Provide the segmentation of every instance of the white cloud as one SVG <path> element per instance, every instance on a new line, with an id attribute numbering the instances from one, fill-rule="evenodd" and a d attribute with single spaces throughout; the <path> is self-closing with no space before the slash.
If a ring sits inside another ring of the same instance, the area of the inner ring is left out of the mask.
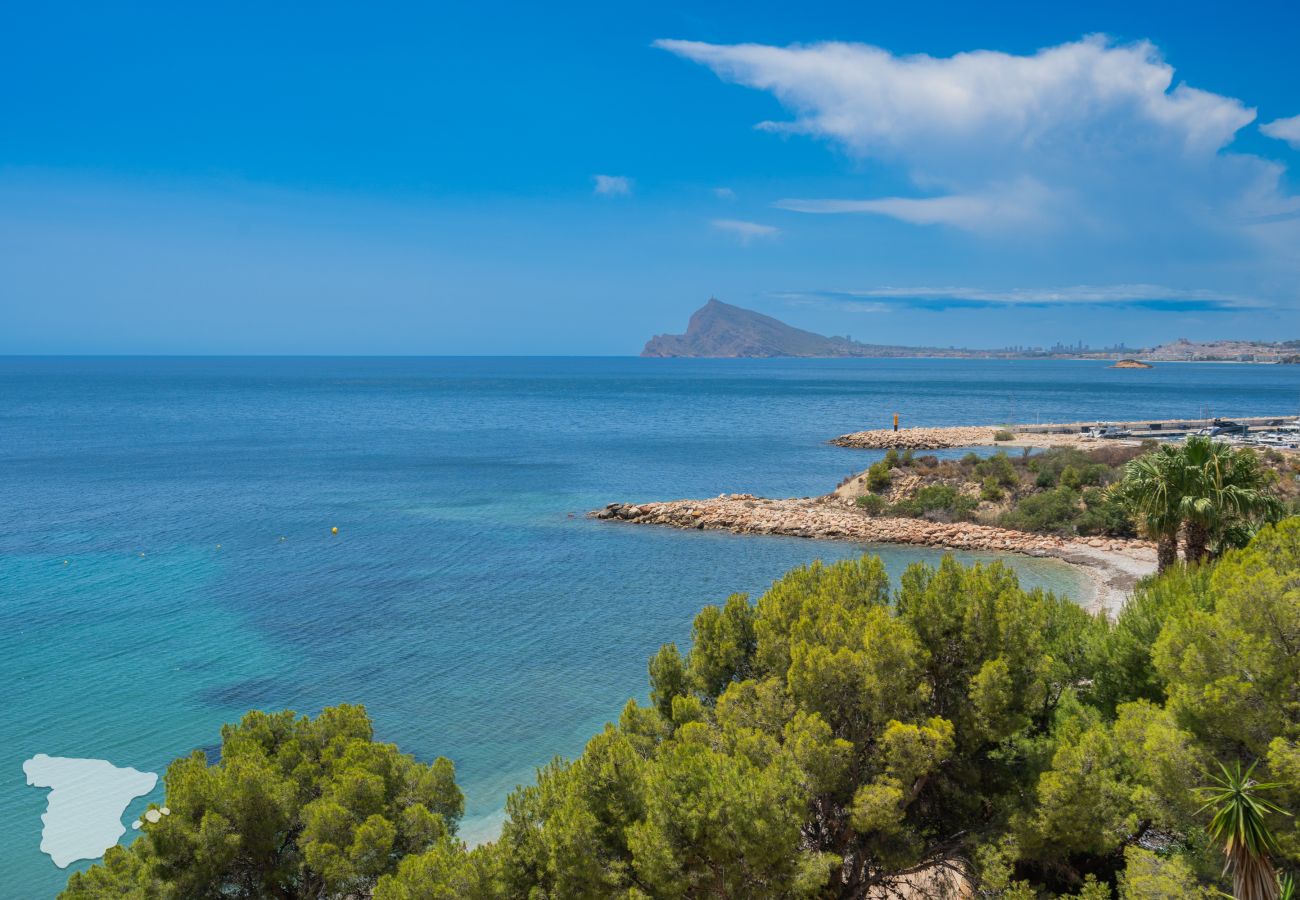
<path id="1" fill-rule="evenodd" d="M 779 208 L 799 212 L 821 214 L 865 213 L 884 215 L 917 225 L 944 224 L 974 231 L 988 231 L 1045 223 L 1045 211 L 1052 201 L 1050 191 L 1031 179 L 1023 179 L 1017 183 L 976 194 L 954 194 L 925 198 L 890 197 L 867 200 L 849 200 L 785 199 L 774 204 Z"/>
<path id="2" fill-rule="evenodd" d="M 630 194 L 632 189 L 632 181 L 629 177 L 603 174 L 597 174 L 593 176 L 594 186 L 594 191 L 597 195 L 608 196 L 626 196 Z"/>
<path id="3" fill-rule="evenodd" d="M 1287 142 L 1292 148 L 1300 150 L 1300 115 L 1276 120 L 1259 125 L 1259 130 L 1266 135 Z"/>
<path id="4" fill-rule="evenodd" d="M 714 228 L 733 235 L 742 244 L 748 244 L 754 240 L 774 238 L 780 234 L 780 230 L 776 227 L 748 221 L 732 219 L 714 219 L 710 223 Z"/>
<path id="5" fill-rule="evenodd" d="M 857 159 L 891 170 L 915 194 L 783 200 L 780 207 L 801 212 L 861 212 L 887 216 L 909 223 L 994 233 L 1017 231 L 1114 247 L 1148 242 L 1186 257 L 1189 242 L 1229 243 L 1257 240 L 1243 231 L 1244 222 L 1278 224 L 1295 212 L 1296 202 L 1281 188 L 1283 168 L 1260 157 L 1226 151 L 1238 131 L 1255 119 L 1255 111 L 1239 100 L 1175 82 L 1174 71 L 1148 41 L 1123 45 L 1095 36 L 1021 56 L 979 49 L 950 57 L 902 56 L 865 44 L 823 43 L 782 47 L 752 44 L 724 45 L 672 40 L 656 42 L 663 49 L 707 66 L 725 80 L 773 93 L 794 116 L 790 121 L 759 123 L 763 130 L 809 135 L 832 142 Z"/>
<path id="6" fill-rule="evenodd" d="M 737 196 L 734 190 L 728 187 L 713 187 L 713 193 L 716 198 L 729 201 L 735 200 Z"/>
<path id="7" fill-rule="evenodd" d="M 1215 152 L 1256 116 L 1240 101 L 1180 84 L 1170 90 L 1174 73 L 1148 41 L 1121 46 L 1096 36 L 1022 56 L 990 51 L 963 52 L 952 57 L 901 56 L 864 44 L 826 43 L 780 47 L 751 44 L 727 46 L 688 41 L 660 40 L 655 45 L 708 66 L 725 79 L 772 92 L 797 114 L 794 122 L 764 122 L 760 127 L 829 137 L 863 157 L 899 153 L 912 157 L 920 142 L 938 139 L 977 139 L 980 143 L 1018 149 L 1080 138 L 1096 126 L 1109 124 L 1118 115 L 1128 124 L 1142 123 L 1193 153 Z M 1122 136 L 1107 128 L 1111 140 Z"/>
<path id="8" fill-rule="evenodd" d="M 1233 293 L 1201 289 L 1174 288 L 1155 284 L 1109 284 L 1027 288 L 990 288 L 947 286 L 885 286 L 861 289 L 794 292 L 774 295 L 792 302 L 803 302 L 813 298 L 861 302 L 866 311 L 881 311 L 895 304 L 941 307 L 948 305 L 988 307 L 1098 306 L 1197 309 L 1257 309 L 1270 305 L 1257 298 Z"/>

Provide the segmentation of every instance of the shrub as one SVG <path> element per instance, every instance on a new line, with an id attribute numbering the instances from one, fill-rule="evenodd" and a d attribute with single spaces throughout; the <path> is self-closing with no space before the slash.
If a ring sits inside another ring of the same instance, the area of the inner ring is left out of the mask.
<path id="1" fill-rule="evenodd" d="M 1066 534 L 1074 533 L 1076 521 L 1082 511 L 1079 494 L 1070 488 L 1063 486 L 1026 497 L 1000 517 L 1000 524 L 1010 529 L 1035 532 L 1052 532 Z"/>
<path id="2" fill-rule="evenodd" d="M 885 511 L 888 506 L 887 501 L 882 497 L 876 494 L 864 494 L 856 498 L 856 505 L 871 515 L 879 515 Z"/>
<path id="3" fill-rule="evenodd" d="M 1010 429 L 1003 428 L 994 432 L 993 439 L 994 441 L 999 442 L 1010 441 L 1014 439 L 1014 434 Z"/>
<path id="4" fill-rule="evenodd" d="M 995 502 L 1001 500 L 1005 496 L 1005 492 L 1000 484 L 991 475 L 983 479 L 980 496 L 982 500 Z"/>
<path id="5" fill-rule="evenodd" d="M 1096 463 L 1081 465 L 1068 465 L 1060 472 L 1060 484 L 1077 490 L 1085 486 L 1098 486 L 1107 482 L 1112 474 L 1112 468 L 1107 465 Z"/>
<path id="6" fill-rule="evenodd" d="M 886 464 L 888 468 L 897 468 L 900 464 L 900 456 L 898 450 L 895 448 L 889 448 L 886 453 L 883 460 Z"/>
<path id="7" fill-rule="evenodd" d="M 867 472 L 867 487 L 873 491 L 880 491 L 888 487 L 892 481 L 892 474 L 887 460 L 880 460 L 870 466 Z"/>
<path id="8" fill-rule="evenodd" d="M 1083 491 L 1082 497 L 1085 509 L 1076 522 L 1076 532 L 1085 535 L 1107 535 L 1119 537 L 1136 537 L 1137 531 L 1128 508 L 1116 497 L 1109 492 L 1100 488 L 1090 488 Z"/>
<path id="9" fill-rule="evenodd" d="M 999 452 L 979 462 L 975 467 L 975 474 L 979 477 L 986 480 L 991 479 L 998 484 L 1007 487 L 1011 487 L 1019 484 L 1019 479 L 1013 464 L 1005 452 Z"/>
<path id="10" fill-rule="evenodd" d="M 895 504 L 890 511 L 896 515 L 917 518 L 925 517 L 929 518 L 946 517 L 957 519 L 969 519 L 977 506 L 975 499 L 963 495 L 954 488 L 946 485 L 930 485 L 919 489 L 912 497 Z"/>

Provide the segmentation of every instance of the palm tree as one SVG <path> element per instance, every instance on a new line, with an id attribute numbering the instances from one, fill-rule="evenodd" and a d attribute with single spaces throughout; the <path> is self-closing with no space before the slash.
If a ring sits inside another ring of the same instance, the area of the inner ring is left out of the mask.
<path id="1" fill-rule="evenodd" d="M 1157 450 L 1132 460 L 1126 464 L 1122 480 L 1116 486 L 1117 493 L 1133 514 L 1141 530 L 1157 544 L 1158 571 L 1163 571 L 1176 562 L 1178 533 L 1182 522 L 1184 477 L 1183 460 L 1178 448 L 1165 444 Z"/>
<path id="2" fill-rule="evenodd" d="M 1267 490 L 1268 474 L 1252 450 L 1235 448 L 1201 435 L 1192 436 L 1181 446 L 1167 444 L 1128 463 L 1115 490 L 1131 511 L 1143 531 L 1157 543 L 1158 565 L 1161 572 L 1176 561 L 1179 530 L 1184 530 L 1184 557 L 1190 562 L 1200 561 L 1217 551 L 1248 542 L 1259 523 L 1275 519 L 1281 512 L 1281 503 Z"/>
<path id="3" fill-rule="evenodd" d="M 1200 811 L 1213 809 L 1214 813 L 1208 829 L 1211 838 L 1223 846 L 1225 857 L 1224 875 L 1231 874 L 1233 881 L 1233 896 L 1238 900 L 1278 900 L 1282 888 L 1270 858 L 1279 853 L 1277 842 L 1263 820 L 1267 812 L 1289 814 L 1258 796 L 1259 792 L 1279 787 L 1281 783 L 1257 783 L 1252 776 L 1257 762 L 1243 774 L 1238 760 L 1231 771 L 1220 762 L 1222 777 L 1210 775 L 1214 785 L 1196 789 L 1209 797 Z"/>
<path id="4" fill-rule="evenodd" d="M 1213 441 L 1207 436 L 1191 436 L 1182 449 L 1183 461 L 1182 476 L 1184 480 L 1181 502 L 1181 516 L 1185 523 L 1185 558 L 1190 562 L 1199 562 L 1210 555 L 1212 539 L 1228 538 L 1227 544 L 1237 544 L 1243 536 L 1248 540 L 1258 522 L 1275 518 L 1282 511 L 1279 502 L 1267 490 L 1267 475 L 1252 450 L 1234 449 L 1225 443 Z"/>

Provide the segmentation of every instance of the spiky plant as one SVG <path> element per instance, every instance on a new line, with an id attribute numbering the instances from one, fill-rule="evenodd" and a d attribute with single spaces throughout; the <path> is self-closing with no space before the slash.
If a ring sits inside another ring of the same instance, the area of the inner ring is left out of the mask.
<path id="1" fill-rule="evenodd" d="M 1209 775 L 1212 784 L 1197 790 L 1208 799 L 1200 811 L 1213 810 L 1213 815 L 1207 829 L 1212 839 L 1222 845 L 1225 856 L 1224 874 L 1232 877 L 1235 900 L 1279 900 L 1281 893 L 1279 879 L 1272 864 L 1272 857 L 1279 852 L 1276 841 L 1265 822 L 1267 813 L 1290 814 L 1258 795 L 1262 792 L 1279 787 L 1281 783 L 1258 783 L 1253 778 L 1256 761 L 1243 774 L 1239 760 L 1231 770 L 1220 762 L 1221 776 Z"/>

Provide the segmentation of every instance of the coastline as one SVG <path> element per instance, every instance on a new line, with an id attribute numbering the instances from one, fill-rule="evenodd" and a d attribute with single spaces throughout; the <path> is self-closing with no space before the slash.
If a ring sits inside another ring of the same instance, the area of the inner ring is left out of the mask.
<path id="1" fill-rule="evenodd" d="M 1092 586 L 1092 596 L 1080 605 L 1091 612 L 1103 611 L 1112 618 L 1119 612 L 1136 582 L 1156 570 L 1155 546 L 1147 541 L 1106 538 L 1069 538 L 1024 532 L 971 523 L 938 523 L 920 519 L 869 516 L 835 495 L 813 498 L 768 499 L 748 494 L 723 494 L 711 499 L 688 499 L 637 504 L 615 502 L 588 514 L 597 519 L 698 530 L 724 530 L 739 534 L 778 535 L 869 544 L 899 544 L 956 550 L 992 552 L 1056 559 L 1080 569 Z"/>
<path id="2" fill-rule="evenodd" d="M 831 445 L 852 449 L 925 451 L 987 447 L 1002 449 L 1038 449 L 1059 448 L 1094 449 L 1107 444 L 1137 446 L 1145 439 L 1177 438 L 1216 424 L 1220 419 L 1206 416 L 1171 419 L 1154 419 L 1113 421 L 1104 424 L 1123 429 L 1126 434 L 1097 437 L 1098 422 L 1029 423 L 998 425 L 915 426 L 896 429 L 885 428 L 865 430 L 843 434 L 828 440 Z M 1230 416 L 1229 421 L 1257 429 L 1267 430 L 1296 419 L 1294 412 L 1273 415 Z M 1285 452 L 1294 452 L 1287 448 L 1278 447 Z"/>

